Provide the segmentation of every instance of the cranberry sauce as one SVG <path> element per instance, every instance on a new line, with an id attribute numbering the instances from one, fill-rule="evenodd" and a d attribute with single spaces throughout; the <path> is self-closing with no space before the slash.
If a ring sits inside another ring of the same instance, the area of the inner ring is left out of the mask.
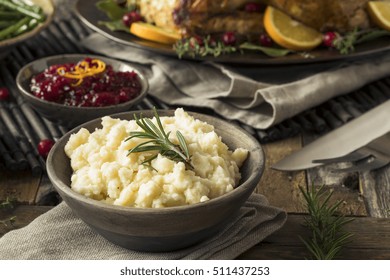
<path id="1" fill-rule="evenodd" d="M 69 106 L 84 107 L 100 107 L 113 105 L 126 102 L 135 98 L 140 94 L 142 87 L 136 73 L 132 71 L 122 72 L 117 72 L 113 70 L 111 65 L 105 65 L 102 61 L 97 61 L 105 66 L 104 70 L 95 74 L 79 74 L 78 78 L 73 78 L 74 74 L 80 66 L 80 61 L 78 64 L 72 63 L 51 66 L 43 72 L 33 77 L 31 81 L 30 87 L 32 94 L 39 98 L 47 101 L 54 102 Z M 96 65 L 95 60 L 86 57 L 82 70 L 89 67 L 93 70 Z M 70 73 L 67 77 L 66 73 Z"/>

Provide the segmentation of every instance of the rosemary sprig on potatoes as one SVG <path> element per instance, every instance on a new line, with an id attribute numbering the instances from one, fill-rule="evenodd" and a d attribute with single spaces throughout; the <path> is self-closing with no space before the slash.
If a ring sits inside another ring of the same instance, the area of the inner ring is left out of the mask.
<path id="1" fill-rule="evenodd" d="M 124 141 L 128 141 L 134 138 L 141 138 L 147 140 L 137 145 L 128 151 L 128 154 L 134 153 L 156 151 L 157 153 L 147 158 L 143 163 L 144 164 L 150 163 L 154 159 L 160 154 L 168 158 L 177 162 L 185 162 L 186 168 L 193 169 L 190 159 L 191 158 L 186 140 L 180 131 L 176 131 L 176 134 L 179 144 L 173 144 L 169 138 L 171 132 L 165 132 L 156 108 L 153 108 L 154 115 L 157 123 L 157 127 L 150 118 L 144 118 L 141 113 L 139 118 L 135 113 L 134 118 L 138 126 L 144 131 L 134 131 L 130 132 L 130 136 Z"/>

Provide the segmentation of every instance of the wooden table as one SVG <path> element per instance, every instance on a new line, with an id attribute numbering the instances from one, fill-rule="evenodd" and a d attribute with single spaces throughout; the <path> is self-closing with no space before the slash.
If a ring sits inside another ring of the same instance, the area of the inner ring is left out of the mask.
<path id="1" fill-rule="evenodd" d="M 343 250 L 340 259 L 390 259 L 390 167 L 388 166 L 377 171 L 361 173 L 337 174 L 331 173 L 327 167 L 318 167 L 308 171 L 292 172 L 283 172 L 272 170 L 270 166 L 283 157 L 302 147 L 302 142 L 312 138 L 304 134 L 296 137 L 263 145 L 267 161 L 265 171 L 256 191 L 266 196 L 272 205 L 282 208 L 289 214 L 288 219 L 283 228 L 240 256 L 239 259 L 303 259 L 311 257 L 298 236 L 307 237 L 310 232 L 302 225 L 306 212 L 304 201 L 299 186 L 307 188 L 313 184 L 317 186 L 323 185 L 333 191 L 333 203 L 337 200 L 343 200 L 340 210 L 342 214 L 355 218 L 345 229 L 354 234 L 350 242 Z M 33 177 L 29 171 L 21 172 L 9 172 L 0 166 L 0 202 L 10 198 L 16 199 L 16 204 L 14 208 L 8 210 L 4 209 L 0 210 L 0 220 L 5 220 L 15 216 L 15 221 L 13 225 L 0 224 L 0 237 L 11 230 L 26 226 L 37 217 L 51 209 L 56 202 L 57 198 L 56 194 L 51 187 L 46 176 Z"/>

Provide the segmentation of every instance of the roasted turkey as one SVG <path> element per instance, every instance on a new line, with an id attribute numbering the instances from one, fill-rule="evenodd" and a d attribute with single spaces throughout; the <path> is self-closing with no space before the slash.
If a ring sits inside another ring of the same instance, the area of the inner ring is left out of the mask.
<path id="1" fill-rule="evenodd" d="M 185 37 L 195 34 L 202 35 L 209 34 L 222 33 L 228 31 L 233 31 L 240 35 L 247 36 L 251 36 L 264 33 L 263 22 L 263 11 L 267 4 L 279 9 L 298 21 L 321 32 L 334 31 L 341 33 L 351 31 L 357 28 L 362 29 L 370 28 L 371 24 L 366 6 L 369 0 L 224 0 L 220 1 L 204 0 L 136 0 L 140 10 L 141 15 L 149 22 L 166 29 L 179 31 Z M 253 7 L 260 7 L 260 9 L 253 10 Z M 252 9 L 248 9 L 248 5 L 252 5 Z"/>
<path id="2" fill-rule="evenodd" d="M 321 32 L 332 31 L 343 33 L 354 30 L 355 28 L 362 29 L 369 28 L 371 24 L 366 7 L 369 0 L 285 0 L 264 0 L 267 4 L 279 9 L 298 21 Z"/>
<path id="3" fill-rule="evenodd" d="M 254 35 L 263 32 L 263 17 L 262 13 L 253 13 L 245 12 L 242 8 L 248 3 L 254 1 L 244 0 L 226 0 L 222 1 L 200 0 L 138 0 L 138 3 L 141 15 L 149 22 L 166 29 L 179 31 L 184 36 L 189 36 L 193 34 L 203 35 L 208 34 L 222 33 L 228 31 L 234 31 L 238 34 L 245 35 Z"/>

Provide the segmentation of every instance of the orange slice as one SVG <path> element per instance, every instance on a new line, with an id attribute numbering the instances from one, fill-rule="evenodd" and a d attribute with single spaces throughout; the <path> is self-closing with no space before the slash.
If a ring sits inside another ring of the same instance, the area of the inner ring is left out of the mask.
<path id="1" fill-rule="evenodd" d="M 370 17 L 375 24 L 380 27 L 386 30 L 390 31 L 390 2 L 384 1 L 372 1 L 368 2 L 368 10 Z"/>
<path id="2" fill-rule="evenodd" d="M 322 43 L 323 35 L 319 32 L 312 28 L 306 26 L 294 20 L 289 16 L 281 11 L 270 6 L 268 6 L 265 11 L 264 18 L 264 26 L 266 31 L 271 38 L 279 45 L 285 48 L 293 50 L 300 51 L 310 50 L 316 47 Z"/>
<path id="3" fill-rule="evenodd" d="M 165 44 L 174 44 L 177 40 L 181 39 L 181 37 L 179 33 L 172 32 L 161 28 L 151 24 L 143 22 L 135 22 L 131 24 L 130 28 L 130 32 L 138 37 L 149 40 Z"/>

